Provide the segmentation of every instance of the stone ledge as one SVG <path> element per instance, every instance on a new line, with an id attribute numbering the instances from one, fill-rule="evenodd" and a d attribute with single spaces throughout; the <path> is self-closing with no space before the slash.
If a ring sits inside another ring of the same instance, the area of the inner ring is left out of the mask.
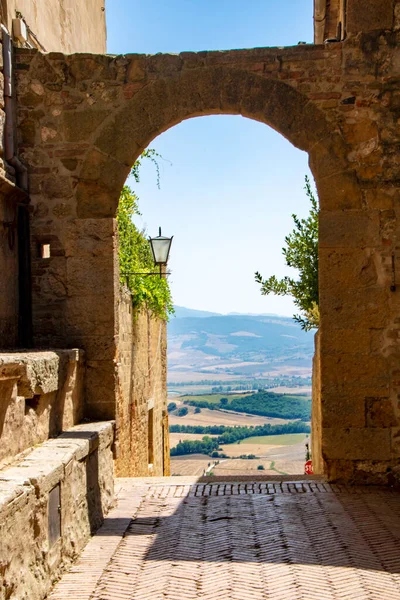
<path id="1" fill-rule="evenodd" d="M 112 446 L 114 433 L 114 421 L 94 423 L 83 423 L 67 430 L 57 438 L 51 439 L 33 449 L 25 458 L 0 473 L 0 597 L 15 600 L 26 598 L 42 600 L 46 597 L 54 581 L 58 579 L 66 568 L 79 554 L 91 536 L 102 523 L 113 501 L 114 494 Z M 58 511 L 50 511 L 52 489 L 59 487 Z M 49 534 L 51 522 L 53 527 L 53 535 Z"/>
<path id="2" fill-rule="evenodd" d="M 36 490 L 36 494 L 40 495 L 49 491 L 58 483 L 64 479 L 66 466 L 73 460 L 82 461 L 97 449 L 102 450 L 112 445 L 114 434 L 114 421 L 81 424 L 66 431 L 56 438 L 49 440 L 33 450 L 20 462 L 0 472 L 0 513 L 5 505 L 12 501 L 24 492 L 24 487 L 31 486 Z"/>
<path id="3" fill-rule="evenodd" d="M 18 395 L 28 398 L 36 394 L 46 394 L 55 391 L 59 389 L 59 369 L 60 365 L 63 361 L 72 362 L 78 362 L 82 363 L 84 360 L 84 351 L 79 349 L 72 349 L 62 350 L 18 352 L 0 353 L 0 380 L 9 379 L 18 379 Z"/>

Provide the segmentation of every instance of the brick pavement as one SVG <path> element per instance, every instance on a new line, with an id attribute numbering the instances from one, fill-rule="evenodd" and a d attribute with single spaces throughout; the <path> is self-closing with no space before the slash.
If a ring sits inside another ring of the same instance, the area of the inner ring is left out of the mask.
<path id="1" fill-rule="evenodd" d="M 318 481 L 275 482 L 271 481 L 198 483 L 192 478 L 166 478 L 155 480 L 120 480 L 119 505 L 110 512 L 103 527 L 89 543 L 78 562 L 54 588 L 48 600 L 143 600 L 147 599 L 180 600 L 217 598 L 230 600 L 259 599 L 290 600 L 355 599 L 359 600 L 400 599 L 400 494 L 387 489 L 334 486 Z"/>

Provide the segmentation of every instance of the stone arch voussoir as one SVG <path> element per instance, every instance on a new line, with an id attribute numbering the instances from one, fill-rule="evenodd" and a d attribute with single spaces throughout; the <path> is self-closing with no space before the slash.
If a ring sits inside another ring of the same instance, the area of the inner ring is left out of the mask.
<path id="1" fill-rule="evenodd" d="M 114 215 L 118 204 L 119 193 L 133 163 L 154 138 L 171 127 L 189 118 L 217 114 L 241 115 L 266 124 L 280 133 L 295 146 L 309 153 L 311 168 L 315 176 L 323 203 L 326 189 L 327 205 L 329 205 L 329 185 L 323 182 L 344 172 L 349 185 L 355 184 L 348 169 L 344 143 L 335 124 L 328 121 L 323 113 L 305 96 L 286 83 L 266 78 L 245 70 L 229 67 L 212 67 L 184 70 L 171 77 L 154 80 L 139 91 L 109 118 L 98 130 L 81 172 L 77 192 L 78 216 L 85 218 L 109 217 Z M 334 202 L 346 201 L 347 193 L 346 186 L 339 186 Z"/>

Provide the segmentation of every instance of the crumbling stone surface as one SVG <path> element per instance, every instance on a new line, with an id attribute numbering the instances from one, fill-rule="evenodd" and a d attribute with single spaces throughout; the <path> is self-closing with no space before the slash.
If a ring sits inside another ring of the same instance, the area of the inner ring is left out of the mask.
<path id="1" fill-rule="evenodd" d="M 113 467 L 112 446 L 114 435 L 112 422 L 87 423 L 73 427 L 57 438 L 48 441 L 31 452 L 20 462 L 0 472 L 0 599 L 17 598 L 21 600 L 42 600 L 47 594 L 52 584 L 69 564 L 78 556 L 91 535 L 101 524 L 112 502 L 113 496 Z M 51 543 L 49 536 L 49 493 L 60 484 L 60 511 L 61 535 Z"/>
<path id="2" fill-rule="evenodd" d="M 73 350 L 14 352 L 0 354 L 0 468 L 13 461 L 16 455 L 80 422 L 83 415 L 84 404 L 83 389 L 85 364 L 83 350 Z"/>

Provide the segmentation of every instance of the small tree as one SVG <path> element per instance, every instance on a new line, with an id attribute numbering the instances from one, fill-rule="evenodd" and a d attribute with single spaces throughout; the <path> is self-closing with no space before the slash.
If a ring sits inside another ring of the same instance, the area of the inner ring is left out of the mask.
<path id="1" fill-rule="evenodd" d="M 187 415 L 188 413 L 188 408 L 186 407 L 181 407 L 183 408 L 179 408 L 177 412 L 177 416 L 182 417 Z"/>
<path id="2" fill-rule="evenodd" d="M 318 328 L 319 322 L 318 263 L 318 218 L 319 210 L 318 201 L 313 192 L 307 175 L 305 181 L 305 190 L 311 204 L 309 215 L 306 219 L 299 219 L 296 215 L 292 215 L 295 226 L 291 233 L 285 238 L 286 246 L 282 250 L 287 266 L 295 268 L 300 272 L 297 280 L 287 276 L 280 280 L 273 275 L 264 280 L 259 272 L 255 272 L 255 281 L 261 285 L 261 295 L 267 295 L 271 293 L 282 296 L 289 295 L 293 297 L 295 305 L 300 309 L 300 313 L 293 316 L 294 320 L 300 324 L 302 329 L 308 331 L 313 328 Z"/>
<path id="3" fill-rule="evenodd" d="M 171 402 L 169 403 L 167 408 L 168 412 L 172 412 L 172 411 L 176 410 L 177 406 L 175 402 Z"/>

